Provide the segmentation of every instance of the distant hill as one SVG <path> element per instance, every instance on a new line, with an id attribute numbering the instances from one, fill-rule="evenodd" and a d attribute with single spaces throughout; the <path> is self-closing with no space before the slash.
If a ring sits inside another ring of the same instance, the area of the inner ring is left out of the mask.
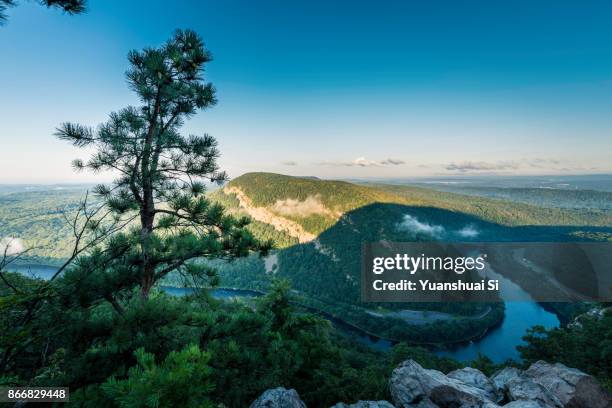
<path id="1" fill-rule="evenodd" d="M 257 235 L 276 238 L 279 250 L 265 260 L 252 258 L 228 265 L 220 264 L 223 285 L 261 289 L 265 290 L 273 278 L 279 277 L 288 279 L 305 304 L 327 312 L 365 329 L 388 337 L 410 341 L 427 341 L 434 338 L 444 342 L 468 337 L 499 321 L 503 314 L 498 305 L 494 305 L 493 311 L 477 321 L 468 317 L 458 320 L 440 321 L 408 330 L 393 311 L 402 308 L 433 310 L 466 316 L 484 313 L 483 305 L 466 303 L 404 304 L 363 304 L 359 301 L 361 244 L 380 240 L 405 241 L 449 240 L 456 241 L 561 241 L 609 239 L 612 235 L 610 212 L 545 208 L 526 204 L 438 191 L 417 187 L 378 185 L 359 185 L 342 181 L 314 180 L 268 173 L 248 173 L 228 183 L 222 191 L 215 192 L 212 197 L 223 202 L 231 211 L 249 215 L 256 220 L 251 228 Z"/>
<path id="2" fill-rule="evenodd" d="M 0 192 L 0 238 L 9 237 L 17 239 L 27 248 L 35 248 L 30 254 L 36 256 L 42 263 L 55 263 L 58 259 L 66 257 L 71 249 L 72 234 L 62 212 L 75 210 L 79 201 L 84 195 L 86 187 L 65 189 L 58 189 L 51 186 L 45 190 L 40 186 L 33 191 L 21 189 L 4 192 Z"/>
<path id="3" fill-rule="evenodd" d="M 481 195 L 501 199 L 522 202 L 540 206 L 549 207 L 570 208 L 582 210 L 587 209 L 593 209 L 612 210 L 612 192 L 591 190 L 572 190 L 545 188 L 475 188 L 464 192 L 468 194 Z"/>
<path id="4" fill-rule="evenodd" d="M 445 209 L 475 216 L 484 220 L 510 226 L 527 225 L 602 226 L 612 226 L 612 211 L 596 209 L 574 209 L 546 207 L 517 202 L 446 192 L 420 187 L 377 184 L 369 185 L 360 185 L 342 181 L 316 180 L 270 173 L 248 173 L 231 181 L 222 191 L 215 193 L 215 197 L 234 210 L 239 210 L 250 215 L 258 221 L 271 225 L 275 225 L 275 229 L 286 236 L 290 236 L 302 242 L 308 241 L 332 226 L 347 212 L 373 203 L 385 203 Z"/>
<path id="5" fill-rule="evenodd" d="M 385 203 L 412 206 L 438 208 L 474 216 L 483 220 L 509 226 L 536 225 L 580 226 L 584 227 L 603 226 L 612 226 L 612 210 L 599 208 L 554 208 L 556 193 L 543 192 L 537 196 L 538 205 L 517 202 L 498 196 L 494 198 L 473 196 L 442 191 L 421 187 L 378 184 L 361 185 L 342 181 L 319 180 L 313 177 L 294 177 L 270 173 L 248 173 L 233 180 L 221 189 L 209 191 L 210 197 L 226 206 L 230 212 L 250 215 L 254 219 L 250 228 L 261 238 L 272 238 L 282 248 L 310 241 L 336 224 L 341 217 L 348 212 L 375 203 Z M 24 186 L 15 191 L 13 187 L 9 190 L 0 193 L 0 237 L 13 237 L 21 239 L 27 247 L 38 247 L 32 254 L 47 258 L 47 263 L 66 256 L 70 246 L 70 232 L 60 211 L 73 209 L 85 192 L 86 186 L 71 186 L 67 189 L 56 186 Z M 607 235 L 584 228 L 583 235 L 606 240 Z M 583 193 L 590 197 L 590 192 L 568 191 L 573 197 L 576 204 L 581 202 Z M 521 196 L 530 197 L 530 191 L 520 190 Z M 607 198 L 597 195 L 599 201 Z"/>
<path id="6" fill-rule="evenodd" d="M 503 305 L 455 304 L 361 304 L 359 300 L 361 242 L 385 239 L 399 241 L 427 240 L 532 241 L 602 240 L 612 237 L 611 211 L 549 208 L 504 200 L 437 191 L 428 188 L 379 184 L 361 185 L 347 182 L 264 173 L 248 173 L 229 182 L 221 189 L 207 193 L 211 199 L 224 205 L 228 211 L 240 215 L 248 215 L 254 220 L 249 227 L 258 238 L 274 240 L 278 249 L 267 258 L 249 257 L 231 263 L 211 262 L 220 269 L 221 285 L 266 290 L 277 276 L 290 280 L 303 305 L 323 311 L 369 331 L 393 338 L 418 342 L 447 341 L 469 338 L 498 322 L 503 316 Z M 47 191 L 0 193 L 0 237 L 14 237 L 22 240 L 25 246 L 39 247 L 34 253 L 40 263 L 52 263 L 65 256 L 70 246 L 70 232 L 63 220 L 61 210 L 73 208 L 84 192 L 72 190 L 51 190 Z M 406 323 L 396 313 L 399 307 L 451 313 L 451 318 L 406 328 Z"/>

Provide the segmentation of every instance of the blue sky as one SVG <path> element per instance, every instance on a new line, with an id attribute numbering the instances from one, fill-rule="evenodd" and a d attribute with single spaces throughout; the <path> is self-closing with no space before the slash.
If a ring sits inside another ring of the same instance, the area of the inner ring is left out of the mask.
<path id="1" fill-rule="evenodd" d="M 197 116 L 186 125 L 186 133 L 209 133 L 218 138 L 223 156 L 220 164 L 234 177 L 248 171 L 271 171 L 289 174 L 328 177 L 402 177 L 461 174 L 565 174 L 612 172 L 612 2 L 454 1 L 142 1 L 90 0 L 87 14 L 70 17 L 27 1 L 10 11 L 8 24 L 0 28 L 0 88 L 2 97 L 0 182 L 92 181 L 96 176 L 71 173 L 70 160 L 83 154 L 51 136 L 55 127 L 64 120 L 96 125 L 112 111 L 137 102 L 124 82 L 128 50 L 162 44 L 176 28 L 192 28 L 202 35 L 215 60 L 207 66 L 207 79 L 216 85 L 219 104 Z"/>

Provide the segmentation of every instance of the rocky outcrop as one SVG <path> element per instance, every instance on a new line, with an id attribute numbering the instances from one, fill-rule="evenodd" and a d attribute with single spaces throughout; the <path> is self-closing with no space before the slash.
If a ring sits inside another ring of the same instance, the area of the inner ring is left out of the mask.
<path id="1" fill-rule="evenodd" d="M 483 391 L 485 396 L 490 400 L 497 402 L 500 396 L 497 393 L 492 381 L 480 371 L 470 367 L 464 368 L 450 372 L 447 377 L 461 381 L 466 384 L 471 385 Z"/>
<path id="2" fill-rule="evenodd" d="M 386 401 L 359 401 L 352 404 L 339 403 L 330 408 L 395 408 L 393 405 Z"/>
<path id="3" fill-rule="evenodd" d="M 541 403 L 533 401 L 513 401 L 503 406 L 503 408 L 548 408 L 550 407 L 541 404 Z"/>
<path id="4" fill-rule="evenodd" d="M 451 372 L 447 375 L 435 370 L 425 369 L 412 359 L 404 362 L 393 371 L 389 386 L 393 402 L 397 408 L 493 408 L 497 407 L 512 408 L 612 408 L 612 395 L 602 388 L 600 384 L 593 377 L 575 369 L 569 368 L 561 364 L 549 364 L 542 361 L 532 364 L 525 372 L 515 368 L 505 368 L 489 378 L 478 370 L 469 367 Z"/>
<path id="5" fill-rule="evenodd" d="M 413 360 L 406 360 L 393 371 L 389 384 L 389 390 L 394 404 L 384 401 L 359 401 L 353 404 L 339 403 L 330 408 L 532 408 L 612 408 L 612 394 L 603 389 L 595 378 L 576 369 L 566 367 L 562 364 L 551 364 L 541 361 L 532 364 L 528 369 L 523 371 L 513 367 L 504 368 L 489 378 L 477 369 L 468 367 L 450 372 L 446 375 L 440 371 L 424 368 Z M 277 388 L 266 391 L 252 404 L 250 408 L 306 408 L 296 391 Z"/>
<path id="6" fill-rule="evenodd" d="M 591 319 L 600 320 L 604 318 L 607 313 L 612 313 L 612 307 L 594 307 L 588 311 L 575 317 L 573 321 L 566 326 L 571 329 L 575 329 L 579 330 L 583 328 L 583 323 L 587 320 Z"/>
<path id="7" fill-rule="evenodd" d="M 528 378 L 522 376 L 511 380 L 505 385 L 505 395 L 507 400 L 514 401 L 530 401 L 537 402 L 547 407 L 563 407 L 556 396 L 548 392 L 548 390 L 536 382 Z"/>
<path id="8" fill-rule="evenodd" d="M 425 369 L 413 360 L 407 360 L 401 364 L 393 371 L 390 381 L 390 391 L 394 404 L 398 407 L 406 408 L 419 407 L 444 407 L 448 406 L 467 407 L 485 407 L 488 403 L 492 403 L 487 392 L 482 389 L 454 378 L 448 377 L 440 371 Z"/>
<path id="9" fill-rule="evenodd" d="M 521 375 L 521 371 L 514 367 L 506 367 L 491 377 L 491 381 L 494 387 L 496 393 L 500 401 L 503 400 L 506 392 L 505 390 L 506 384 L 515 379 L 519 379 Z"/>
<path id="10" fill-rule="evenodd" d="M 227 195 L 234 194 L 238 201 L 240 208 L 255 220 L 271 225 L 275 229 L 286 233 L 289 235 L 298 239 L 300 243 L 305 243 L 313 240 L 317 237 L 313 234 L 304 230 L 302 226 L 294 221 L 276 214 L 264 207 L 256 207 L 251 200 L 239 187 L 228 186 L 222 191 Z"/>
<path id="11" fill-rule="evenodd" d="M 529 367 L 524 373 L 524 375 L 543 387 L 550 393 L 556 397 L 563 407 L 574 407 L 607 408 L 612 407 L 612 396 L 601 387 L 595 378 L 576 369 L 569 368 L 562 364 L 550 364 L 542 361 L 538 361 Z"/>
<path id="12" fill-rule="evenodd" d="M 256 400 L 251 404 L 250 408 L 306 408 L 306 406 L 299 396 L 296 390 L 292 389 L 287 390 L 287 389 L 281 387 L 267 390 Z"/>

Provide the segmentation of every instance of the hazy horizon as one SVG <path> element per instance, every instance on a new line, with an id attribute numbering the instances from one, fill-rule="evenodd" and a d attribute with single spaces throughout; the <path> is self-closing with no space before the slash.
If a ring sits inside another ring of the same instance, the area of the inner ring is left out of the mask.
<path id="1" fill-rule="evenodd" d="M 302 177 L 306 178 L 313 177 L 323 180 L 336 180 L 353 182 L 368 181 L 405 182 L 423 183 L 429 181 L 434 182 L 438 181 L 442 182 L 447 181 L 450 183 L 460 183 L 463 181 L 480 182 L 487 182 L 515 180 L 534 181 L 538 180 L 543 181 L 559 182 L 565 180 L 584 180 L 603 179 L 608 182 L 612 183 L 612 173 L 568 174 L 537 174 L 533 175 L 499 174 L 459 174 L 423 176 L 390 176 L 386 177 L 382 176 L 360 177 L 322 177 L 305 174 L 292 174 L 277 172 L 272 173 L 296 177 Z M 64 187 L 69 188 L 94 186 L 101 183 L 112 183 L 113 179 L 101 179 L 99 180 L 61 180 L 22 182 L 17 181 L 11 182 L 0 181 L 0 186 L 43 186 L 47 187 L 54 186 L 59 188 Z M 250 172 L 246 172 L 235 176 L 231 176 L 228 181 L 239 177 Z"/>

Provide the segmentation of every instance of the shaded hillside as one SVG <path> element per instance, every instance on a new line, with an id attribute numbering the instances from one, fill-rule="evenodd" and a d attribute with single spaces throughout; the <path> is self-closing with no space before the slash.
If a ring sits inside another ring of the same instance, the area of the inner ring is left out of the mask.
<path id="1" fill-rule="evenodd" d="M 238 260 L 232 264 L 214 263 L 221 269 L 222 285 L 267 290 L 273 277 L 289 278 L 305 304 L 328 312 L 376 333 L 417 341 L 426 341 L 434 336 L 446 340 L 476 333 L 501 318 L 500 311 L 488 316 L 489 321 L 455 319 L 408 330 L 404 322 L 394 317 L 393 311 L 402 308 L 442 311 L 464 316 L 477 315 L 486 309 L 477 305 L 420 304 L 408 305 L 368 305 L 369 311 L 359 302 L 359 269 L 361 242 L 385 239 L 404 241 L 438 239 L 459 241 L 472 240 L 531 240 L 536 241 L 604 238 L 610 235 L 610 228 L 536 225 L 563 221 L 559 214 L 578 219 L 584 216 L 571 211 L 543 213 L 543 220 L 535 220 L 539 208 L 496 200 L 469 197 L 419 188 L 401 188 L 391 191 L 388 186 L 365 186 L 339 181 L 326 181 L 264 173 L 250 173 L 233 180 L 225 189 L 209 193 L 211 198 L 227 207 L 229 212 L 246 213 L 235 193 L 224 193 L 233 187 L 240 190 L 253 208 L 263 208 L 282 225 L 286 220 L 299 225 L 316 239 L 299 243 L 299 239 L 269 223 L 254 220 L 249 227 L 258 237 L 274 239 L 281 250 L 264 260 L 252 257 Z M 70 236 L 62 221 L 60 209 L 73 207 L 82 193 L 57 191 L 3 195 L 0 222 L 3 235 L 23 238 L 25 243 L 46 243 L 41 252 L 50 256 L 62 258 Z M 384 318 L 374 318 L 371 312 L 382 314 Z M 438 337 L 443 329 L 449 338 Z M 516 226 L 527 220 L 531 226 Z M 593 220 L 583 219 L 585 225 L 591 224 Z"/>
<path id="2" fill-rule="evenodd" d="M 239 267 L 222 267 L 222 284 L 233 286 L 263 288 L 274 278 L 281 277 L 290 280 L 294 289 L 301 295 L 304 303 L 332 314 L 369 331 L 392 338 L 420 342 L 430 341 L 435 338 L 439 341 L 450 341 L 476 334 L 499 321 L 503 315 L 498 303 L 493 312 L 482 319 L 466 318 L 483 312 L 487 306 L 473 303 L 414 303 L 364 304 L 360 302 L 361 246 L 363 242 L 390 241 L 434 241 L 525 242 L 589 240 L 585 237 L 576 236 L 576 232 L 586 230 L 593 233 L 612 233 L 611 227 L 532 226 L 509 226 L 488 221 L 472 215 L 433 207 L 380 203 L 367 205 L 345 213 L 333 226 L 324 231 L 313 241 L 296 245 L 277 251 L 271 265 L 255 260 L 241 262 Z M 402 309 L 431 310 L 445 312 L 465 317 L 410 328 L 392 312 Z M 524 287 L 528 291 L 534 288 Z"/>
<path id="3" fill-rule="evenodd" d="M 601 209 L 587 208 L 587 206 L 572 209 L 568 208 L 556 208 L 553 195 L 541 195 L 534 197 L 531 203 L 520 202 L 509 196 L 505 199 L 480 197 L 471 195 L 439 191 L 422 187 L 376 184 L 371 186 L 412 200 L 429 202 L 431 206 L 453 210 L 475 215 L 487 220 L 509 225 L 571 225 L 612 226 L 612 211 Z M 581 195 L 576 193 L 574 197 L 577 201 Z"/>
<path id="4" fill-rule="evenodd" d="M 417 187 L 382 185 L 359 185 L 341 181 L 329 181 L 267 173 L 248 173 L 232 181 L 223 189 L 207 193 L 212 199 L 224 205 L 230 212 L 246 214 L 235 193 L 226 193 L 233 187 L 244 193 L 253 208 L 262 208 L 272 215 L 276 225 L 255 218 L 249 228 L 260 238 L 273 239 L 280 248 L 307 241 L 333 226 L 347 212 L 374 203 L 387 203 L 423 207 L 434 207 L 473 215 L 482 219 L 506 225 L 560 225 L 611 226 L 612 222 L 611 210 L 601 210 L 547 208 L 497 199 L 469 196 Z M 85 192 L 85 187 L 66 190 L 50 189 L 43 191 L 25 191 L 0 193 L 0 237 L 13 237 L 22 240 L 25 246 L 37 248 L 32 252 L 41 262 L 50 263 L 67 256 L 72 238 L 61 211 L 74 209 Z M 585 230 L 578 234 L 594 239 L 610 239 L 610 234 L 589 232 Z M 304 231 L 301 235 L 290 228 L 278 228 L 288 223 L 297 225 Z"/>
<path id="5" fill-rule="evenodd" d="M 299 223 L 307 233 L 317 234 L 332 226 L 344 212 L 376 202 L 398 202 L 398 197 L 380 190 L 370 188 L 342 181 L 319 180 L 308 178 L 294 177 L 270 173 L 248 173 L 231 181 L 223 191 L 233 195 L 232 189 L 238 189 L 248 198 L 254 207 L 263 207 L 280 217 Z"/>
<path id="6" fill-rule="evenodd" d="M 223 191 L 216 195 L 236 196 L 236 192 L 248 198 L 250 207 L 263 208 L 278 217 L 298 224 L 308 233 L 317 235 L 329 228 L 346 212 L 374 203 L 389 203 L 405 205 L 440 208 L 472 215 L 482 219 L 506 225 L 554 225 L 607 226 L 612 225 L 612 212 L 600 210 L 577 210 L 554 208 L 545 208 L 527 204 L 439 191 L 418 187 L 386 185 L 359 185 L 341 181 L 315 180 L 269 173 L 248 173 L 230 182 Z"/>

